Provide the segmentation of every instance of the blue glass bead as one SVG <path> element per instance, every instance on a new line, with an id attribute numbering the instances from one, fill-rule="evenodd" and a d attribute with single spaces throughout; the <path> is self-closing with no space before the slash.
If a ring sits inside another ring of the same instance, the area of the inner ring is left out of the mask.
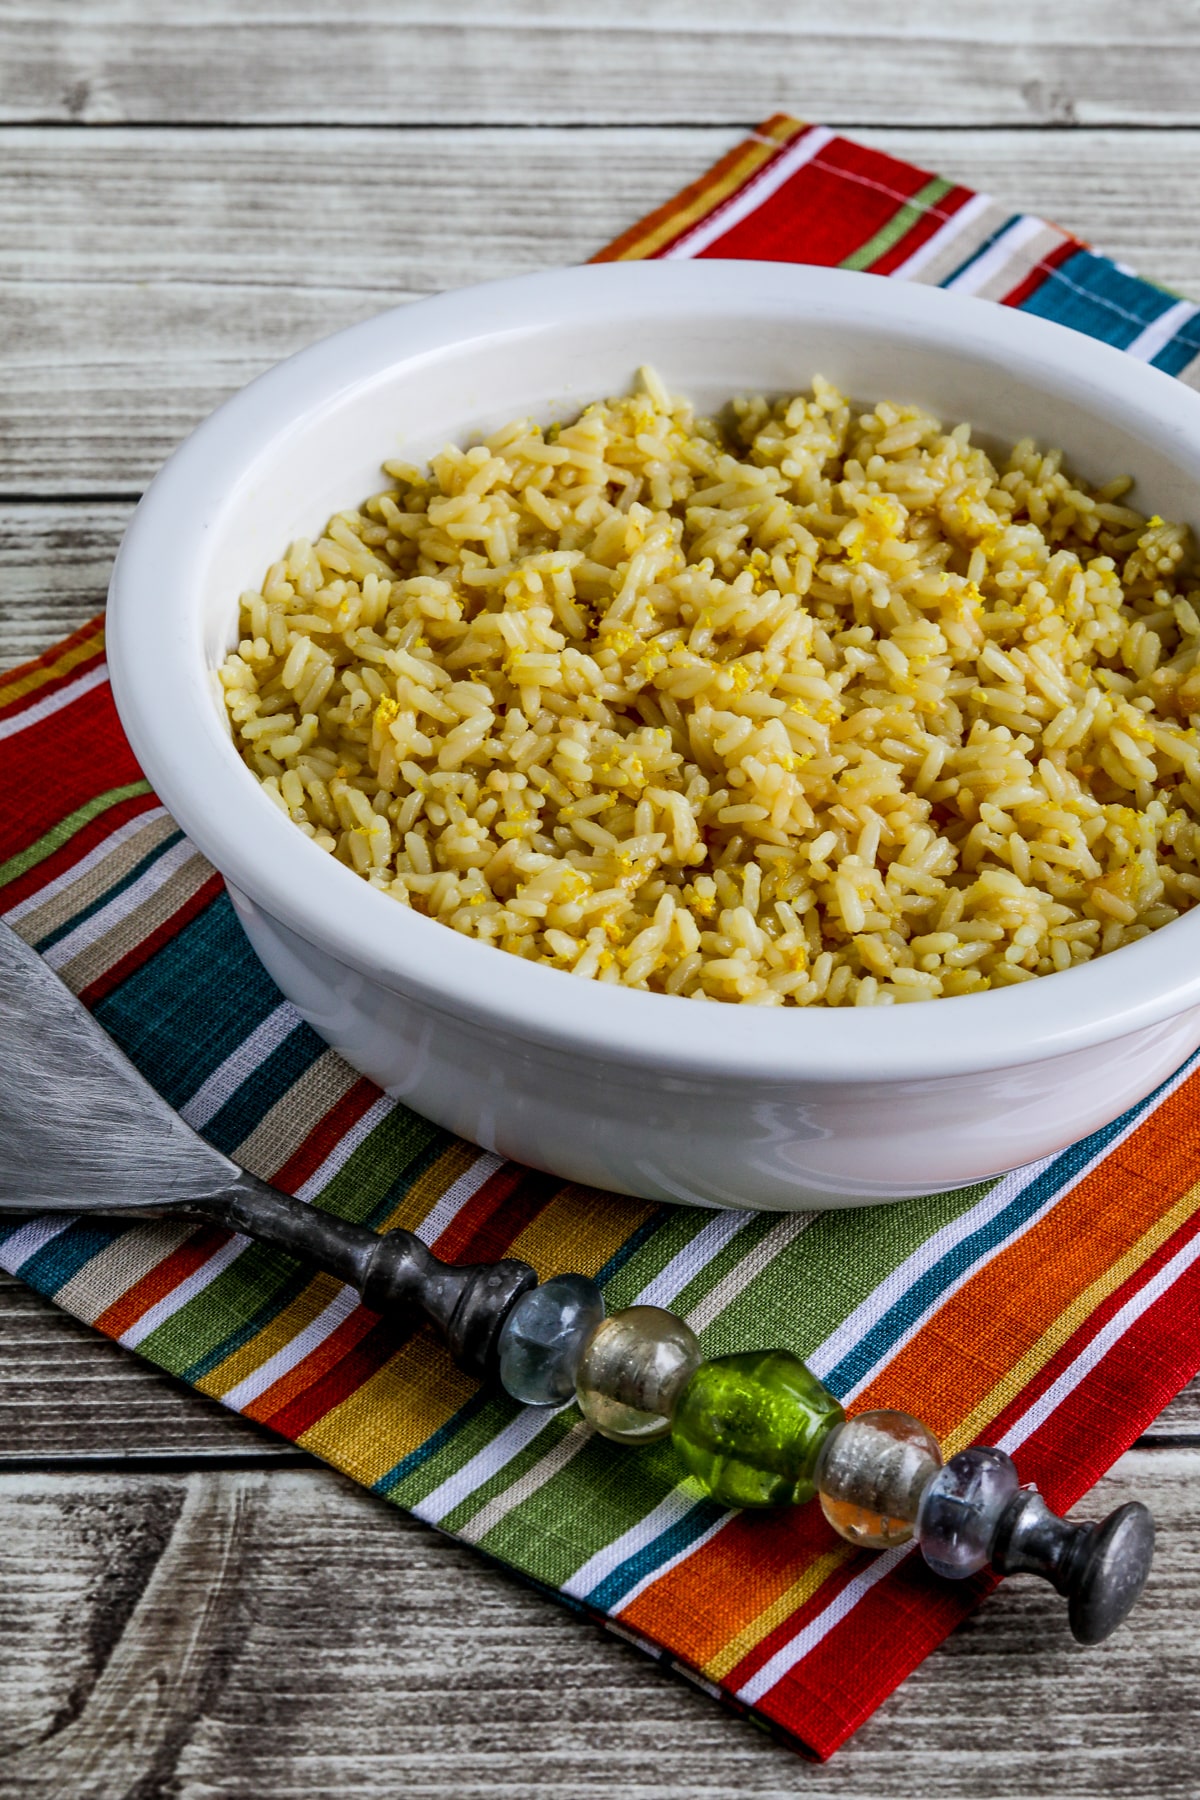
<path id="1" fill-rule="evenodd" d="M 988 1565 L 1000 1517 L 1021 1485 L 1013 1462 L 1003 1451 L 989 1447 L 977 1447 L 955 1454 L 931 1482 L 923 1494 L 915 1532 L 925 1561 L 938 1576 L 960 1580 Z"/>
<path id="2" fill-rule="evenodd" d="M 562 1404 L 574 1395 L 577 1368 L 584 1343 L 604 1318 L 605 1306 L 600 1290 L 593 1280 L 578 1274 L 566 1274 L 553 1278 L 521 1296 L 505 1323 L 498 1343 L 501 1383 L 512 1397 L 525 1404 L 540 1406 Z"/>

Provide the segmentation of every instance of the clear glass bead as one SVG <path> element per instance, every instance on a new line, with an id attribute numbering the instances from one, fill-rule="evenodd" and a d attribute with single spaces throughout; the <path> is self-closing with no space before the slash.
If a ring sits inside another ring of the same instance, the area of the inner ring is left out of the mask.
<path id="1" fill-rule="evenodd" d="M 651 1306 L 634 1306 L 611 1316 L 598 1325 L 584 1345 L 576 1378 L 576 1395 L 581 1411 L 603 1436 L 619 1442 L 642 1443 L 668 1435 L 677 1399 L 702 1359 L 697 1339 L 685 1322 L 665 1309 Z"/>
<path id="2" fill-rule="evenodd" d="M 702 1363 L 679 1400 L 672 1433 L 673 1441 L 684 1465 L 714 1498 L 730 1506 L 751 1507 L 803 1502 L 813 1496 L 813 1471 L 824 1436 L 844 1418 L 840 1405 L 800 1359 L 785 1350 L 733 1353 Z"/>
<path id="3" fill-rule="evenodd" d="M 1021 1486 L 1016 1468 L 1006 1452 L 982 1445 L 954 1455 L 924 1491 L 917 1523 L 917 1538 L 925 1561 L 937 1575 L 950 1579 L 962 1579 L 987 1566 L 1001 1515 Z"/>
<path id="4" fill-rule="evenodd" d="M 596 1283 L 583 1275 L 567 1274 L 554 1277 L 522 1295 L 506 1319 L 498 1344 L 500 1380 L 508 1393 L 521 1403 L 538 1406 L 562 1404 L 575 1393 L 576 1374 L 584 1342 L 605 1316 L 604 1300 Z"/>
<path id="5" fill-rule="evenodd" d="M 836 1531 L 853 1544 L 882 1549 L 908 1540 L 912 1536 L 924 1492 L 943 1464 L 938 1442 L 922 1423 L 909 1415 L 888 1410 L 861 1413 L 848 1420 L 826 1439 L 815 1475 L 824 1515 Z"/>

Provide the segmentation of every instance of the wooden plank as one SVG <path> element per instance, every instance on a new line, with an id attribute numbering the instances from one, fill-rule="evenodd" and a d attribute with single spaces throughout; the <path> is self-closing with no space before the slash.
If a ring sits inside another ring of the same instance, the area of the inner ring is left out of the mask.
<path id="1" fill-rule="evenodd" d="M 6 1798 L 117 1800 L 144 1793 L 202 1796 L 426 1796 L 428 1800 L 592 1799 L 601 1792 L 638 1800 L 808 1793 L 857 1800 L 1064 1796 L 1193 1795 L 1200 1720 L 1194 1702 L 1200 1557 L 1194 1526 L 1200 1452 L 1126 1457 L 1094 1498 L 1105 1510 L 1154 1484 L 1160 1529 L 1158 1561 L 1139 1611 L 1103 1651 L 1082 1653 L 1069 1641 L 1062 1602 L 1042 1583 L 1014 1579 L 921 1668 L 828 1766 L 805 1769 L 787 1750 L 680 1686 L 631 1648 L 517 1586 L 499 1570 L 328 1473 L 219 1473 L 181 1477 L 31 1476 L 0 1478 L 0 1533 L 7 1571 L 0 1589 L 0 1725 Z"/>
<path id="2" fill-rule="evenodd" d="M 0 504 L 0 671 L 41 653 L 51 644 L 103 610 L 113 558 L 134 504 L 130 501 L 113 504 L 90 501 L 76 504 Z"/>
<path id="3" fill-rule="evenodd" d="M 583 10 L 569 0 L 465 0 L 449 12 L 424 0 L 375 0 L 347 9 L 330 0 L 295 0 L 285 10 L 264 0 L 180 0 L 128 7 L 119 0 L 90 0 L 49 9 L 33 0 L 10 0 L 0 21 L 0 119 L 110 123 L 134 120 L 440 122 L 752 121 L 780 108 L 832 119 L 879 123 L 999 122 L 1194 123 L 1200 118 L 1200 32 L 1189 0 L 1159 0 L 1134 12 L 1120 0 L 981 0 L 967 8 L 947 0 L 880 0 L 869 8 L 830 8 L 819 0 L 739 0 L 662 0 L 651 9 L 626 0 Z"/>
<path id="4" fill-rule="evenodd" d="M 419 132 L 214 130 L 4 132 L 0 173 L 0 234 L 8 252 L 0 294 L 0 339 L 6 346 L 9 375 L 0 394 L 0 492 L 30 495 L 136 493 L 190 426 L 235 388 L 302 344 L 419 293 L 587 257 L 626 224 L 698 174 L 734 139 L 729 130 Z M 1192 205 L 1200 132 L 950 133 L 887 130 L 862 133 L 868 141 L 1032 209 L 1041 209 L 1172 286 L 1200 293 L 1200 241 L 1181 227 Z"/>
<path id="5" fill-rule="evenodd" d="M 66 1460 L 175 1459 L 185 1455 L 199 1464 L 210 1458 L 295 1461 L 301 1453 L 263 1429 L 225 1410 L 65 1313 L 11 1277 L 0 1273 L 0 1468 Z"/>

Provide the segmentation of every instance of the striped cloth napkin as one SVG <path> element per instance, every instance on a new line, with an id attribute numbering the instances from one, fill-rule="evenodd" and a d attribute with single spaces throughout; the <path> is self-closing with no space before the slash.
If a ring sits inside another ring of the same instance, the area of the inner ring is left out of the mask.
<path id="1" fill-rule="evenodd" d="M 928 1422 L 950 1453 L 980 1438 L 1005 1446 L 1058 1510 L 1077 1501 L 1200 1365 L 1200 1082 L 1189 1066 L 1116 1124 L 1035 1168 L 953 1193 L 810 1219 L 665 1208 L 570 1186 L 478 1151 L 386 1098 L 332 1054 L 274 989 L 244 940 L 218 878 L 180 833 L 143 780 L 114 716 L 97 622 L 0 682 L 0 912 L 44 956 L 185 1118 L 246 1167 L 325 1209 L 376 1227 L 408 1226 L 449 1259 L 524 1256 L 543 1276 L 578 1268 L 602 1280 L 610 1309 L 646 1301 L 684 1313 L 709 1354 L 778 1343 L 799 1352 L 848 1405 L 908 1408 Z M 0 1264 L 73 1313 L 210 1395 L 300 1444 L 396 1504 L 466 1540 L 620 1631 L 718 1698 L 825 1758 L 989 1590 L 990 1578 L 939 1584 L 908 1549 L 864 1555 L 835 1537 L 814 1505 L 775 1515 L 726 1512 L 682 1483 L 669 1445 L 622 1451 L 593 1436 L 573 1407 L 548 1415 L 477 1390 L 424 1331 L 388 1328 L 335 1280 L 217 1229 L 41 1218 L 0 1229 Z M 814 127 L 777 116 L 603 254 L 607 258 L 719 255 L 833 264 L 952 287 L 1068 323 L 1195 383 L 1200 360 L 1197 308 L 1136 277 L 1050 224 Z"/>

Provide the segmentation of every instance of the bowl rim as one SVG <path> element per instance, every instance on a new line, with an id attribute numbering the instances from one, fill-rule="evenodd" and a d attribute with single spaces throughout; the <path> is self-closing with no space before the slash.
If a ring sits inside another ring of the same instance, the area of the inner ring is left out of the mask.
<path id="1" fill-rule="evenodd" d="M 753 1084 L 926 1081 L 1033 1063 L 1132 1034 L 1200 1004 L 1200 908 L 1121 951 L 1049 977 L 952 1001 L 856 1009 L 768 1008 L 693 1001 L 583 981 L 464 936 L 397 904 L 311 844 L 269 799 L 235 752 L 214 700 L 199 638 L 204 569 L 236 494 L 300 421 L 344 403 L 406 362 L 446 353 L 461 345 L 632 312 L 655 319 L 736 315 L 889 329 L 899 340 L 942 346 L 1097 406 L 1200 477 L 1200 394 L 1121 351 L 1034 315 L 919 284 L 803 265 L 705 260 L 591 264 L 480 284 L 390 310 L 330 336 L 268 370 L 212 413 L 173 454 L 139 503 L 120 548 L 109 589 L 109 664 L 117 711 L 146 777 L 188 836 L 241 895 L 356 974 L 477 1028 L 605 1064 L 612 1079 L 636 1079 L 640 1069 Z M 162 605 L 162 568 L 178 570 L 170 605 Z"/>

